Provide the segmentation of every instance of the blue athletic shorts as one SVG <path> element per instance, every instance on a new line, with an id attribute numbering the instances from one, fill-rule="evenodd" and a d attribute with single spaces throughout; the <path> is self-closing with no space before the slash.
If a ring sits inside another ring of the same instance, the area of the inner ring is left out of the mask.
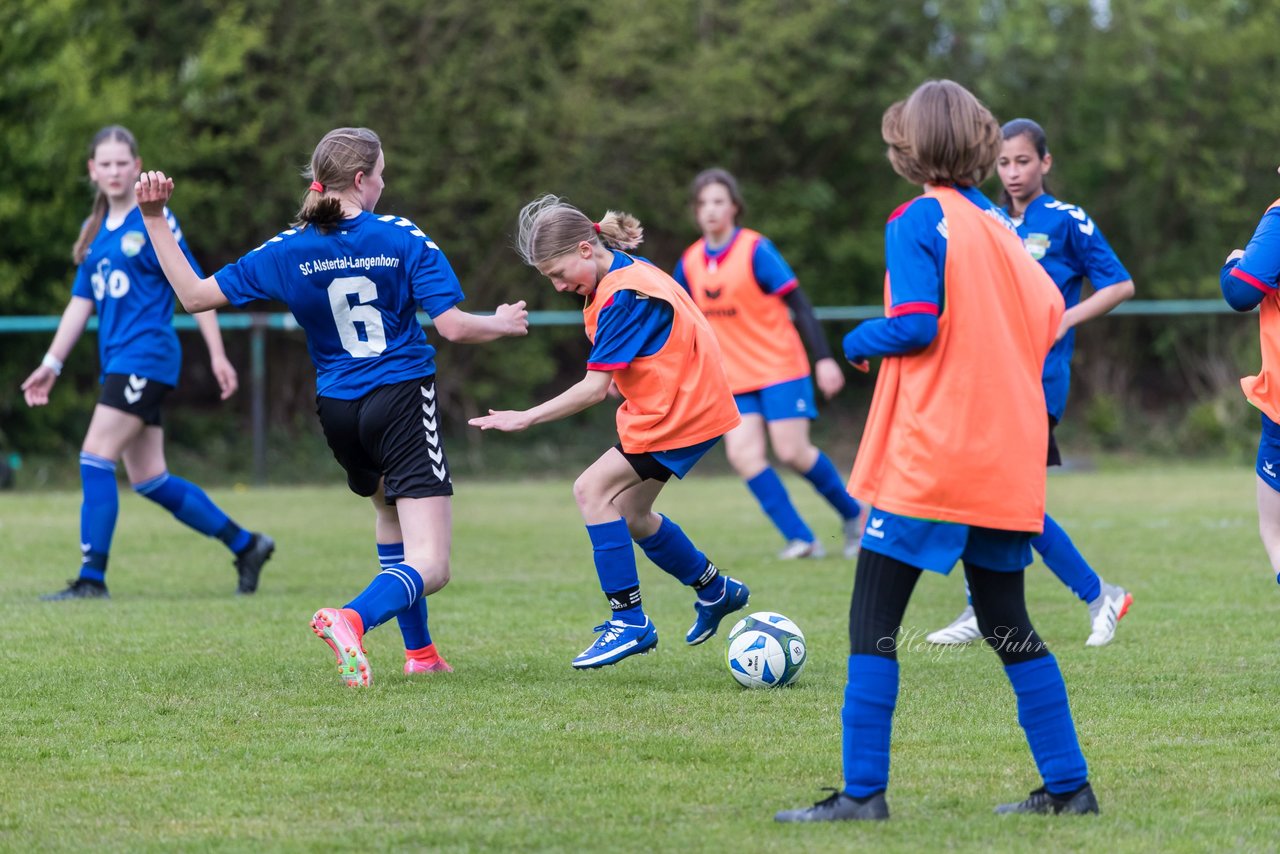
<path id="1" fill-rule="evenodd" d="M 620 442 L 614 446 L 627 460 L 642 480 L 651 479 L 667 482 L 672 474 L 681 480 L 705 454 L 719 441 L 720 436 L 698 444 L 681 448 L 650 452 L 635 453 L 625 452 Z"/>
<path id="2" fill-rule="evenodd" d="M 1265 414 L 1261 414 L 1261 433 L 1256 463 L 1256 471 L 1259 477 L 1273 489 L 1280 493 L 1280 426 L 1268 418 Z"/>
<path id="3" fill-rule="evenodd" d="M 801 378 L 780 383 L 757 390 L 733 395 L 741 415 L 761 414 L 766 422 L 797 418 L 817 419 L 817 413 L 812 379 L 807 375 Z"/>
<path id="4" fill-rule="evenodd" d="M 1031 541 L 1038 534 L 1027 532 L 1013 532 L 954 523 L 926 520 L 894 514 L 872 507 L 868 514 L 868 519 L 861 542 L 862 549 L 894 558 L 910 565 L 945 575 L 960 561 L 966 561 L 988 570 L 1003 572 L 1023 571 L 1032 561 Z"/>

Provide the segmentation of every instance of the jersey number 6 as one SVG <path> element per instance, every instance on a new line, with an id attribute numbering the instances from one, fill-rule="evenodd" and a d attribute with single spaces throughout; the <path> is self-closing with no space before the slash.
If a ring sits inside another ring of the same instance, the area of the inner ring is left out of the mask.
<path id="1" fill-rule="evenodd" d="M 381 314 L 377 308 L 368 304 L 377 298 L 377 288 L 375 283 L 365 276 L 339 277 L 331 282 L 327 290 L 333 315 L 343 348 L 352 356 L 358 358 L 380 355 L 386 348 L 386 338 Z M 348 297 L 356 297 L 354 306 Z"/>

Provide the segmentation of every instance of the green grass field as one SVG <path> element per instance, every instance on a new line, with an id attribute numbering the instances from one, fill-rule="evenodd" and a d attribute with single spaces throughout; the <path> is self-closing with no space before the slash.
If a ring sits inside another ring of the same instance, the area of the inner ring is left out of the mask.
<path id="1" fill-rule="evenodd" d="M 645 602 L 661 633 L 659 651 L 598 672 L 576 673 L 568 665 L 606 614 L 567 481 L 462 484 L 455 502 L 454 581 L 430 602 L 433 636 L 457 673 L 404 678 L 399 634 L 392 622 L 367 637 L 375 683 L 369 690 L 347 690 L 339 682 L 330 652 L 307 628 L 314 608 L 345 603 L 374 573 L 371 509 L 338 487 L 214 493 L 236 519 L 274 534 L 280 546 L 255 597 L 236 599 L 230 557 L 218 544 L 188 532 L 159 509 L 123 489 L 107 602 L 39 603 L 36 595 L 58 589 L 78 565 L 78 494 L 7 494 L 0 498 L 0 631 L 8 684 L 0 704 L 0 847 L 6 850 L 333 849 L 638 851 L 1275 850 L 1280 843 L 1280 780 L 1275 743 L 1280 665 L 1280 598 L 1258 541 L 1249 468 L 1157 468 L 1051 477 L 1050 508 L 1108 579 L 1129 586 L 1137 600 L 1111 646 L 1086 650 L 1087 610 L 1038 564 L 1027 576 L 1032 618 L 1059 658 L 1103 813 L 1099 818 L 994 817 L 990 809 L 1039 785 L 997 657 L 985 648 L 931 649 L 921 635 L 949 621 L 962 604 L 961 578 L 925 575 L 907 614 L 889 801 L 894 818 L 880 825 L 778 826 L 773 812 L 815 801 L 840 780 L 839 705 L 844 683 L 847 606 L 854 564 L 836 558 L 796 565 L 770 559 L 780 543 L 736 480 L 694 477 L 673 487 L 660 503 L 720 565 L 752 586 L 751 609 L 785 612 L 807 632 L 810 661 L 798 685 L 775 692 L 744 692 L 725 670 L 723 634 L 697 649 L 682 643 L 693 614 L 689 592 L 640 558 Z M 815 528 L 835 538 L 839 526 L 804 483 L 788 483 Z"/>

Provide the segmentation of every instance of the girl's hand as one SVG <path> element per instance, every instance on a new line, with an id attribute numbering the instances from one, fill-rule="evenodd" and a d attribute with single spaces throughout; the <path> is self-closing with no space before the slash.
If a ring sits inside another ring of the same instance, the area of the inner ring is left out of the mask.
<path id="1" fill-rule="evenodd" d="M 526 308 L 526 301 L 522 300 L 514 304 L 501 304 L 495 310 L 495 316 L 499 321 L 506 336 L 523 336 L 528 334 L 528 312 Z"/>
<path id="2" fill-rule="evenodd" d="M 522 411 L 500 411 L 490 410 L 488 415 L 475 418 L 469 420 L 469 425 L 484 430 L 498 430 L 502 432 L 518 432 L 527 429 L 530 425 L 526 413 Z"/>
<path id="3" fill-rule="evenodd" d="M 47 405 L 49 398 L 49 393 L 57 379 L 57 375 L 48 367 L 41 365 L 35 369 L 21 385 L 25 401 L 29 407 Z"/>
<path id="4" fill-rule="evenodd" d="M 831 399 L 845 386 L 845 378 L 843 372 L 833 358 L 819 359 L 815 365 L 815 373 L 817 386 L 827 400 Z"/>
<path id="5" fill-rule="evenodd" d="M 1232 261 L 1236 261 L 1244 257 L 1244 251 L 1240 249 L 1234 249 L 1229 255 L 1224 263 L 1231 263 Z"/>
<path id="6" fill-rule="evenodd" d="M 138 205 L 144 216 L 162 216 L 167 203 L 172 196 L 174 189 L 174 184 L 172 179 L 165 176 L 163 172 L 151 171 L 141 173 L 135 187 L 135 192 Z"/>
<path id="7" fill-rule="evenodd" d="M 238 374 L 229 361 L 225 356 L 221 356 L 211 359 L 211 368 L 220 390 L 220 400 L 227 400 L 238 388 Z"/>

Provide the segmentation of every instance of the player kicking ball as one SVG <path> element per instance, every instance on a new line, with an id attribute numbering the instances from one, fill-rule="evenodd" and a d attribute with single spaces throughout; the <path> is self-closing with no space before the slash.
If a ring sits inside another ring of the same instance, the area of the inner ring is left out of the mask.
<path id="1" fill-rule="evenodd" d="M 686 644 L 698 645 L 714 635 L 725 616 L 746 606 L 750 592 L 744 583 L 723 575 L 671 519 L 653 512 L 654 501 L 673 474 L 681 479 L 722 436 L 740 423 L 713 332 L 687 293 L 669 276 L 646 261 L 620 251 L 637 247 L 644 236 L 639 222 L 630 215 L 611 211 L 598 223 L 554 196 L 545 196 L 523 207 L 519 222 L 518 249 L 524 260 L 549 279 L 557 291 L 584 296 L 584 327 L 592 344 L 585 378 L 553 399 L 524 411 L 492 411 L 469 422 L 474 427 L 512 432 L 570 416 L 604 400 L 613 382 L 626 400 L 617 411 L 618 441 L 574 482 L 574 495 L 587 527 L 599 580 L 613 613 L 595 629 L 599 637 L 571 662 L 577 669 L 601 668 L 656 647 L 659 635 L 642 606 L 633 540 L 657 566 L 697 592 L 695 621 L 686 636 Z"/>

